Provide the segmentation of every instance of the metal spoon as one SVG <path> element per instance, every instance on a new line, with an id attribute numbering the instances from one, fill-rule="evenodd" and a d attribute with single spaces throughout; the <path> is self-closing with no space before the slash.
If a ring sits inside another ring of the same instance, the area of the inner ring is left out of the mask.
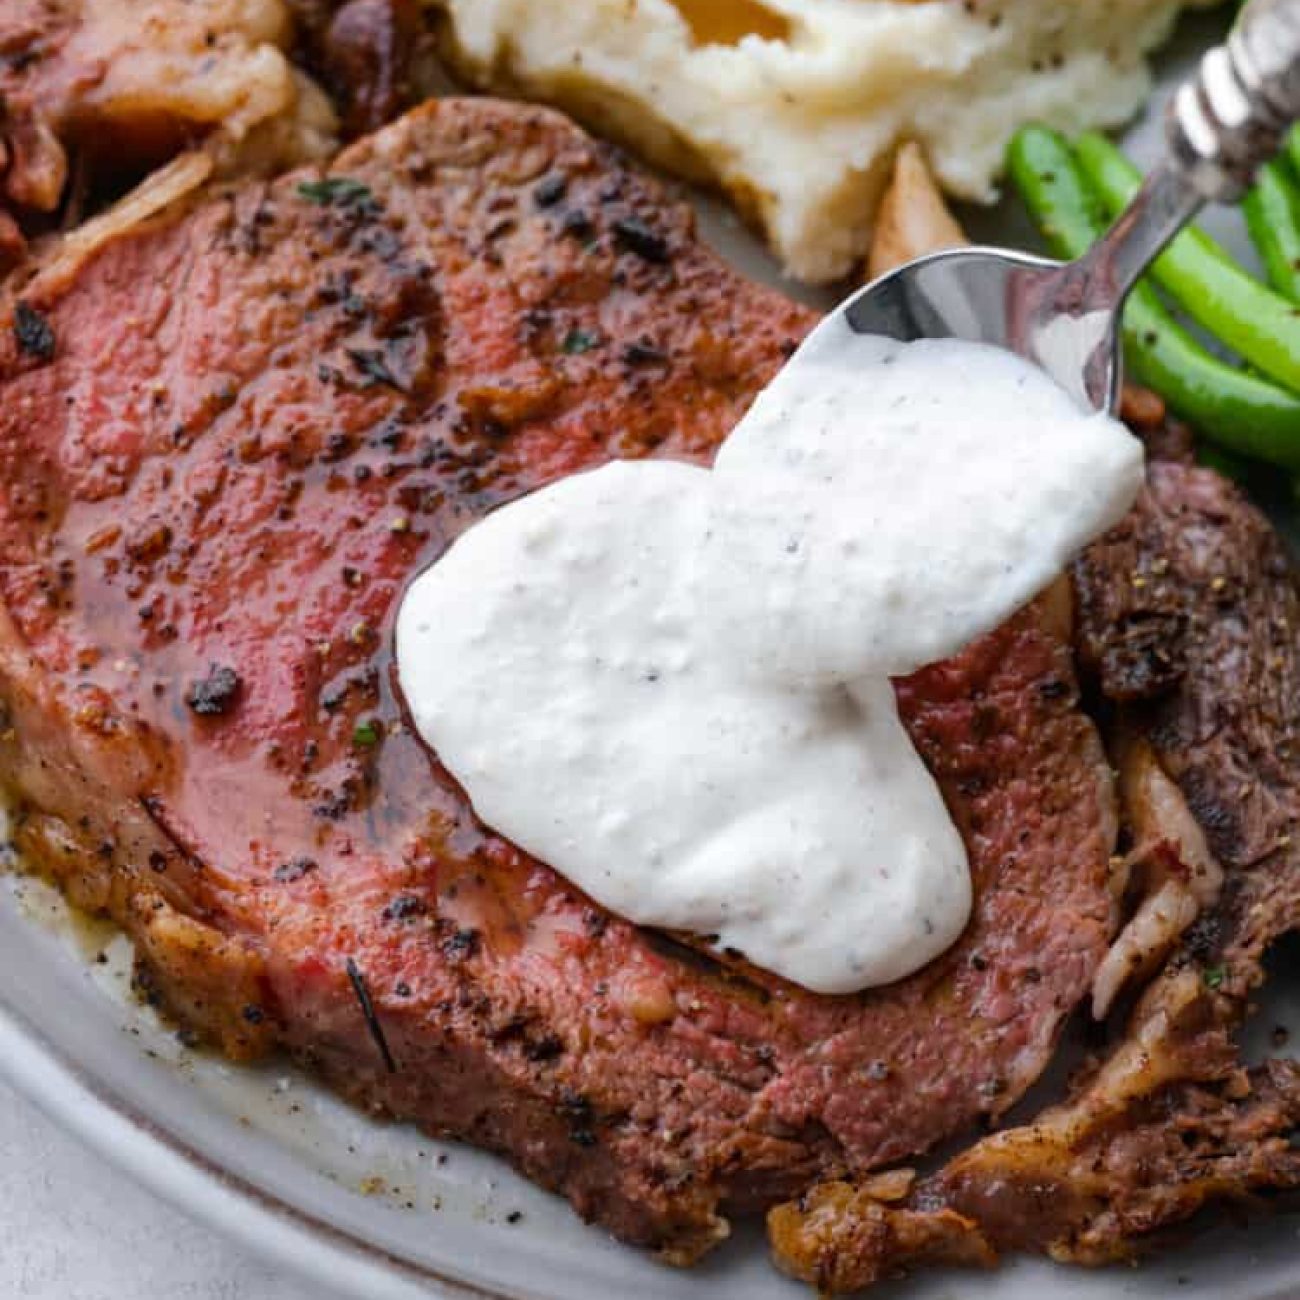
<path id="1" fill-rule="evenodd" d="M 1194 79 L 1182 86 L 1171 105 L 1167 125 L 1169 152 L 1104 238 L 1084 256 L 1070 264 L 993 248 L 964 248 L 923 257 L 885 275 L 843 302 L 815 332 L 823 343 L 843 319 L 855 333 L 890 336 L 905 341 L 928 337 L 954 337 L 1002 346 L 1035 362 L 1085 406 L 1117 411 L 1122 379 L 1120 312 L 1129 290 L 1169 240 L 1209 201 L 1232 202 L 1249 186 L 1258 167 L 1276 153 L 1286 130 L 1300 115 L 1300 0 L 1250 0 L 1225 44 L 1207 52 Z"/>

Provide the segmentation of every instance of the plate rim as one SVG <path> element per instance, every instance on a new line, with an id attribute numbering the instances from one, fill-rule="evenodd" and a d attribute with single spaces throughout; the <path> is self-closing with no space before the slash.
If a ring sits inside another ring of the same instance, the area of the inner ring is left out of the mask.
<path id="1" fill-rule="evenodd" d="M 222 1163 L 219 1153 L 202 1150 L 150 1116 L 127 1092 L 109 1083 L 58 1045 L 14 1003 L 0 983 L 0 1079 L 86 1149 L 164 1202 L 247 1250 L 259 1260 L 320 1288 L 324 1294 L 363 1300 L 517 1300 L 520 1292 L 467 1282 L 446 1271 L 407 1260 L 253 1182 Z M 1300 1261 L 1294 1279 L 1259 1300 L 1297 1300 L 1300 1294 Z M 730 210 L 715 204 L 714 227 L 731 226 Z M 706 234 L 706 241 L 716 248 L 727 240 Z M 786 294 L 799 287 L 777 276 Z M 697 217 L 708 213 L 708 201 L 696 204 Z M 740 274 L 756 279 L 754 271 L 741 266 Z"/>
<path id="2" fill-rule="evenodd" d="M 246 1247 L 264 1262 L 294 1269 L 299 1277 L 327 1288 L 331 1294 L 375 1300 L 512 1300 L 508 1291 L 487 1290 L 434 1269 L 409 1262 L 250 1182 L 153 1120 L 121 1092 L 95 1077 L 45 1035 L 0 992 L 0 1078 L 66 1133 L 168 1205 Z"/>

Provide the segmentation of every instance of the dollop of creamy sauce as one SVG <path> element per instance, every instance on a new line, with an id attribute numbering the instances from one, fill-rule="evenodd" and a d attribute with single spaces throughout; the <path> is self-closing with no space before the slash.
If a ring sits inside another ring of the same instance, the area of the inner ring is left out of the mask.
<path id="1" fill-rule="evenodd" d="M 671 462 L 619 462 L 572 476 L 506 506 L 473 526 L 407 589 L 397 620 L 398 676 L 418 731 L 467 792 L 478 816 L 614 912 L 641 924 L 691 932 L 818 993 L 843 993 L 890 982 L 921 968 L 957 939 L 970 916 L 971 884 L 966 852 L 935 784 L 899 721 L 890 678 L 952 653 L 1011 614 L 1052 580 L 1076 550 L 1123 516 L 1141 484 L 1142 447 L 1118 422 L 1079 410 L 1041 371 L 1001 350 L 966 342 L 860 339 L 834 317 L 813 334 L 726 440 L 712 470 Z"/>

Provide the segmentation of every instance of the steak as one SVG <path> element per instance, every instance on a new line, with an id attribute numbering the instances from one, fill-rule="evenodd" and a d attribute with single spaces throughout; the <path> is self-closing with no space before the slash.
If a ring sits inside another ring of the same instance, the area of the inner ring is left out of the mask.
<path id="1" fill-rule="evenodd" d="M 778 1259 L 787 1270 L 833 1291 L 852 1291 L 926 1262 L 991 1264 L 1001 1250 L 1037 1251 L 1088 1265 L 1130 1259 L 1167 1239 L 1168 1230 L 1210 1204 L 1257 1207 L 1265 1195 L 1300 1189 L 1300 1153 L 1292 1139 L 1300 1123 L 1300 1063 L 1275 1060 L 1247 1070 L 1234 1037 L 1263 978 L 1262 957 L 1272 939 L 1300 925 L 1300 594 L 1280 538 L 1238 489 L 1210 470 L 1158 462 L 1133 513 L 1085 554 L 1075 569 L 1081 662 L 1113 711 L 1115 733 L 1139 734 L 1186 802 L 1223 874 L 1219 898 L 1188 929 L 1133 1010 L 1119 1044 L 1077 1082 L 1072 1098 L 1026 1125 L 986 1138 L 925 1180 L 897 1174 L 891 1183 L 829 1183 L 771 1214 L 770 1229 Z"/>
<path id="2" fill-rule="evenodd" d="M 610 915 L 476 820 L 462 792 L 412 732 L 394 675 L 391 626 L 405 584 L 485 511 L 562 475 L 619 455 L 706 459 L 814 321 L 810 312 L 738 278 L 694 240 L 691 212 L 556 115 L 484 100 L 432 102 L 344 152 L 333 166 L 193 198 L 35 276 L 0 324 L 0 782 L 16 804 L 19 847 L 82 906 L 111 914 L 136 940 L 142 981 L 172 1012 L 237 1059 L 283 1047 L 363 1106 L 495 1150 L 616 1234 L 687 1263 L 726 1234 L 725 1214 L 759 1209 L 825 1178 L 904 1159 L 1011 1106 L 1049 1059 L 1063 1019 L 1087 990 L 1115 927 L 1113 785 L 1095 728 L 1083 713 L 1059 603 L 1042 600 L 957 656 L 897 684 L 901 713 L 969 848 L 977 901 L 967 934 L 938 961 L 892 987 L 827 998 Z"/>

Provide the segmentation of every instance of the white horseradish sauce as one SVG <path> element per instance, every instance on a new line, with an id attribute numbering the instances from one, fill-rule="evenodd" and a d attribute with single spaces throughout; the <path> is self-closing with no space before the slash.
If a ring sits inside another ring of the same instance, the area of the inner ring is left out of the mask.
<path id="1" fill-rule="evenodd" d="M 632 922 L 693 932 L 815 992 L 844 993 L 893 981 L 918 969 L 956 941 L 970 916 L 971 882 L 965 850 L 935 784 L 899 722 L 889 678 L 950 654 L 1003 620 L 1047 585 L 1077 550 L 1123 516 L 1141 484 L 1142 446 L 1116 420 L 1082 411 L 1034 366 L 989 346 L 946 340 L 907 344 L 855 337 L 835 318 L 814 333 L 727 439 L 712 471 L 672 462 L 619 462 L 568 478 L 498 510 L 468 531 L 408 588 L 396 623 L 399 679 L 420 734 L 466 790 L 479 818 Z"/>

